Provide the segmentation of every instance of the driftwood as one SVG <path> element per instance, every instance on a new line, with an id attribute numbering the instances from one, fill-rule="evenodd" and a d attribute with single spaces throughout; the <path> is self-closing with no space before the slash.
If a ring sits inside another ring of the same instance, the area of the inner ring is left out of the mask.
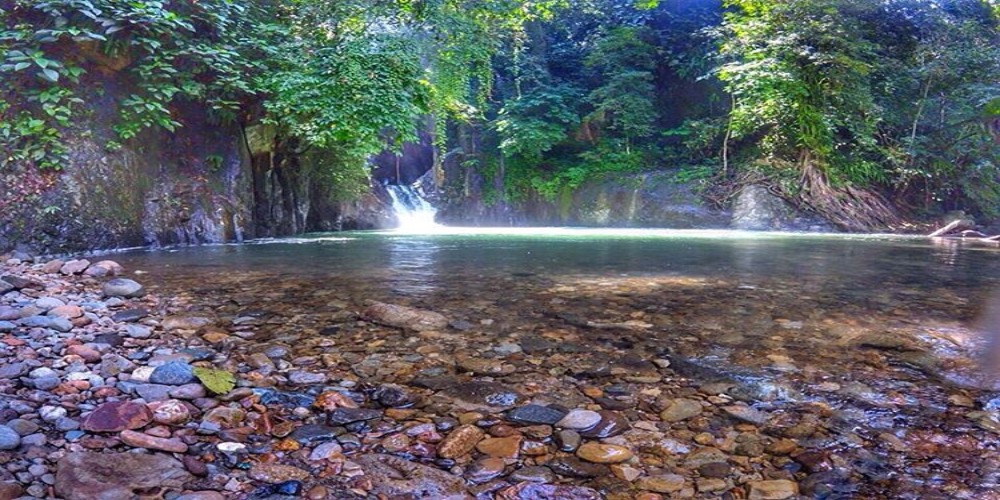
<path id="1" fill-rule="evenodd" d="M 927 235 L 932 238 L 949 237 L 955 237 L 975 241 L 990 243 L 995 243 L 1000 242 L 1000 235 L 989 236 L 983 233 L 969 228 L 973 225 L 969 220 L 958 219 Z"/>

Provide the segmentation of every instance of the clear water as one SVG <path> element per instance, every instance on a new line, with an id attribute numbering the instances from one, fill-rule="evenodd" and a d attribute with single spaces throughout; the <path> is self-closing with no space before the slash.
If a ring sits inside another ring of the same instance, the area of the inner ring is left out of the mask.
<path id="1" fill-rule="evenodd" d="M 318 234 L 244 244 L 123 253 L 115 257 L 154 291 L 176 296 L 194 312 L 206 311 L 225 321 L 251 310 L 265 310 L 281 319 L 264 322 L 255 341 L 303 345 L 337 318 L 330 309 L 361 310 L 368 299 L 436 310 L 474 328 L 439 341 L 486 352 L 494 342 L 516 341 L 535 336 L 591 346 L 563 360 L 571 374 L 575 364 L 589 367 L 631 352 L 650 359 L 670 353 L 739 382 L 750 403 L 764 411 L 793 416 L 825 414 L 830 438 L 812 444 L 849 458 L 857 492 L 895 498 L 989 498 L 1000 481 L 1000 430 L 1000 412 L 990 409 L 1000 395 L 982 358 L 1000 325 L 977 322 L 988 308 L 1000 309 L 1000 247 L 929 238 L 870 235 L 815 235 L 713 231 L 437 228 L 436 234 L 372 232 Z M 378 343 L 388 357 L 412 353 L 395 332 Z M 955 397 L 974 403 L 958 405 Z M 593 325 L 633 325 L 612 328 Z M 905 347 L 891 345 L 900 338 Z"/>

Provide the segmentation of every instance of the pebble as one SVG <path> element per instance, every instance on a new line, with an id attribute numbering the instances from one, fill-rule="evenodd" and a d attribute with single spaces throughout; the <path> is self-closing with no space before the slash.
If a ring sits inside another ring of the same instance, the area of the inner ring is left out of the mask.
<path id="1" fill-rule="evenodd" d="M 128 430 L 120 432 L 119 437 L 123 443 L 132 446 L 175 453 L 186 453 L 189 447 L 180 440 L 157 437 L 144 433 Z"/>
<path id="2" fill-rule="evenodd" d="M 149 383 L 176 386 L 188 384 L 196 380 L 191 365 L 178 361 L 171 361 L 155 368 L 149 378 Z"/>
<path id="3" fill-rule="evenodd" d="M 598 411 L 602 419 L 595 426 L 588 429 L 580 430 L 579 433 L 582 437 L 602 439 L 619 435 L 623 433 L 630 428 L 628 421 L 620 414 L 616 412 L 605 410 Z"/>
<path id="4" fill-rule="evenodd" d="M 594 427 L 600 422 L 602 418 L 601 414 L 595 411 L 583 409 L 573 409 L 568 413 L 559 421 L 555 425 L 560 428 L 577 430 L 588 429 Z"/>
<path id="5" fill-rule="evenodd" d="M 750 490 L 748 498 L 751 500 L 782 500 L 794 497 L 799 494 L 799 488 L 797 483 L 789 480 L 771 480 L 767 481 L 754 481 L 749 483 Z"/>
<path id="6" fill-rule="evenodd" d="M 515 408 L 507 412 L 506 419 L 513 422 L 525 424 L 544 424 L 553 425 L 563 419 L 567 414 L 566 410 L 534 404 L 527 405 Z"/>
<path id="7" fill-rule="evenodd" d="M 672 423 L 684 420 L 700 415 L 703 409 L 701 403 L 697 401 L 686 399 L 673 399 L 659 415 L 661 420 Z"/>
<path id="8" fill-rule="evenodd" d="M 609 464 L 622 462 L 632 458 L 633 454 L 629 449 L 621 446 L 591 442 L 587 442 L 580 446 L 576 453 L 577 456 L 586 461 L 596 463 Z"/>
<path id="9" fill-rule="evenodd" d="M 104 283 L 102 289 L 103 295 L 107 297 L 122 297 L 127 298 L 140 297 L 146 294 L 143 286 L 133 280 L 122 278 L 116 278 Z"/>
<path id="10" fill-rule="evenodd" d="M 253 465 L 248 474 L 251 479 L 271 484 L 276 484 L 294 480 L 299 481 L 303 481 L 309 478 L 310 474 L 306 471 L 296 467 L 287 465 L 263 463 L 257 463 Z"/>
<path id="11" fill-rule="evenodd" d="M 662 474 L 660 475 L 641 477 L 635 484 L 638 489 L 643 490 L 651 491 L 659 493 L 674 493 L 679 491 L 684 488 L 686 481 L 684 477 L 676 474 Z"/>
<path id="12" fill-rule="evenodd" d="M 487 438 L 482 440 L 477 443 L 475 448 L 480 452 L 491 457 L 506 458 L 517 458 L 523 437 L 519 435 L 514 436 L 498 438 Z"/>
<path id="13" fill-rule="evenodd" d="M 0 450 L 13 450 L 18 448 L 21 444 L 21 435 L 13 429 L 6 425 L 0 425 Z"/>
<path id="14" fill-rule="evenodd" d="M 468 424 L 460 426 L 450 433 L 438 446 L 438 455 L 443 458 L 456 458 L 464 455 L 471 451 L 483 437 L 483 431 L 477 427 Z"/>

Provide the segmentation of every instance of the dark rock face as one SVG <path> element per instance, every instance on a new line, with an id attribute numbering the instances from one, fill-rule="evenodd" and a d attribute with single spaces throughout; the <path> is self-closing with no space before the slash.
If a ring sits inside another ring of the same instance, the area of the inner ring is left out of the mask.
<path id="1" fill-rule="evenodd" d="M 676 182 L 672 171 L 623 177 L 588 184 L 575 191 L 570 196 L 555 203 L 536 199 L 528 201 L 521 206 L 511 206 L 501 203 L 489 205 L 483 201 L 482 194 L 473 189 L 468 196 L 461 199 L 443 199 L 438 219 L 444 223 L 484 225 L 567 225 L 599 227 L 725 228 L 729 226 L 730 218 L 728 213 L 707 207 L 697 196 L 692 185 Z M 485 181 L 475 178 L 470 183 L 480 189 Z M 465 178 L 453 180 L 449 178 L 448 182 L 466 182 Z"/>
<path id="2" fill-rule="evenodd" d="M 833 231 L 832 226 L 821 219 L 804 215 L 782 199 L 768 191 L 764 186 L 752 185 L 744 188 L 739 194 L 734 204 L 732 218 L 732 225 L 734 229 L 755 230 L 787 230 L 810 231 Z"/>

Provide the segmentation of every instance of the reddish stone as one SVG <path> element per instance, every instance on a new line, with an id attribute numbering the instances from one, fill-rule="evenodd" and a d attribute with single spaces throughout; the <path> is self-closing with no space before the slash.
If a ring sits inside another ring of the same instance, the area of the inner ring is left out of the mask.
<path id="1" fill-rule="evenodd" d="M 125 430 L 138 429 L 150 423 L 153 419 L 153 414 L 146 405 L 128 401 L 107 402 L 99 406 L 82 421 L 81 429 L 91 432 L 119 432 Z"/>
<path id="2" fill-rule="evenodd" d="M 101 361 L 101 354 L 96 350 L 83 345 L 72 345 L 67 347 L 65 351 L 67 355 L 73 355 L 78 356 L 86 362 L 89 363 L 95 363 Z"/>

